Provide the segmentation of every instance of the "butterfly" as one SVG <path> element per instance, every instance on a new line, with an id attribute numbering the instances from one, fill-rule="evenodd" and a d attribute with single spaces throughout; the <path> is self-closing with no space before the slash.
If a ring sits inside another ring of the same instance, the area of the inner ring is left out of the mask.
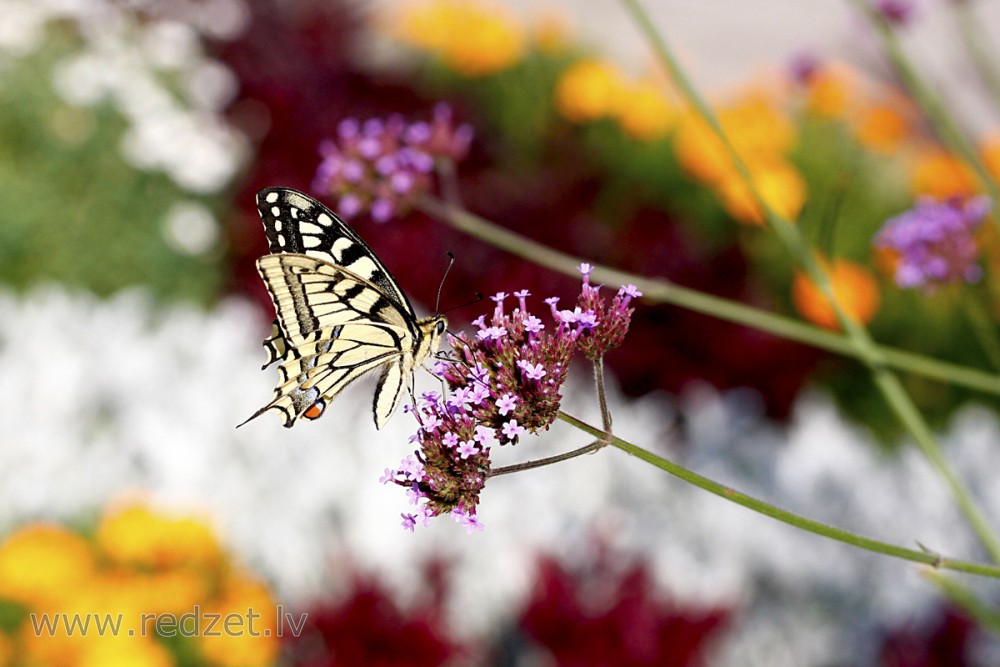
<path id="1" fill-rule="evenodd" d="M 418 319 L 410 302 L 390 273 L 362 238 L 326 206 L 304 193 L 285 187 L 272 187 L 259 191 L 256 201 L 271 251 L 255 263 L 277 312 L 270 336 L 263 343 L 268 356 L 262 369 L 279 360 L 280 379 L 271 400 L 243 423 L 271 410 L 279 411 L 285 427 L 291 427 L 299 417 L 313 420 L 321 416 L 329 403 L 349 384 L 369 371 L 381 371 L 372 403 L 375 425 L 380 429 L 394 412 L 415 369 L 437 350 L 448 323 L 441 315 Z"/>

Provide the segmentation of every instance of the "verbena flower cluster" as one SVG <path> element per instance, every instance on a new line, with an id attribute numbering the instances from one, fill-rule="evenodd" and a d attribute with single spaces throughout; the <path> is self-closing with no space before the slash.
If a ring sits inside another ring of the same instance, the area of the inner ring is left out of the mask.
<path id="1" fill-rule="evenodd" d="M 894 280 L 902 288 L 922 287 L 930 288 L 960 281 L 974 283 L 981 279 L 983 272 L 977 262 L 980 252 L 975 236 L 976 230 L 990 210 L 990 200 L 984 197 L 974 197 L 964 201 L 953 199 L 941 202 L 928 198 L 919 199 L 913 209 L 887 220 L 875 238 L 875 246 L 895 252 L 897 259 Z"/>
<path id="2" fill-rule="evenodd" d="M 455 128 L 451 109 L 446 103 L 436 105 L 431 122 L 408 123 L 401 115 L 393 115 L 385 119 L 369 119 L 361 122 L 351 117 L 339 123 L 336 140 L 323 140 L 320 146 L 322 159 L 315 176 L 312 188 L 318 192 L 327 193 L 338 197 L 337 210 L 342 216 L 349 219 L 368 212 L 376 222 L 384 222 L 408 210 L 418 196 L 430 190 L 435 159 L 445 158 L 458 162 L 466 156 L 472 137 L 472 127 L 464 124 Z"/>
<path id="3" fill-rule="evenodd" d="M 573 309 L 559 310 L 557 297 L 546 299 L 552 318 L 548 324 L 527 309 L 528 290 L 493 295 L 495 306 L 491 316 L 482 315 L 473 322 L 477 329 L 473 336 L 462 333 L 451 337 L 454 356 L 436 363 L 432 372 L 443 379 L 450 390 L 447 396 L 425 391 L 416 405 L 406 406 L 418 422 L 417 433 L 410 439 L 419 445 L 413 455 L 407 456 L 396 470 L 386 469 L 381 481 L 406 487 L 415 512 L 402 514 L 404 528 L 412 531 L 418 521 L 426 525 L 430 518 L 448 512 L 472 533 L 483 528 L 476 518 L 476 506 L 490 469 L 490 455 L 493 445 L 516 444 L 522 435 L 546 429 L 558 417 L 562 389 L 573 353 L 580 352 L 591 359 L 599 359 L 607 350 L 620 345 L 628 329 L 633 310 L 629 302 L 642 294 L 632 285 L 623 286 L 609 303 L 600 297 L 599 289 L 589 283 L 590 264 L 580 265 L 584 285 Z M 517 301 L 509 312 L 504 305 L 511 296 Z"/>

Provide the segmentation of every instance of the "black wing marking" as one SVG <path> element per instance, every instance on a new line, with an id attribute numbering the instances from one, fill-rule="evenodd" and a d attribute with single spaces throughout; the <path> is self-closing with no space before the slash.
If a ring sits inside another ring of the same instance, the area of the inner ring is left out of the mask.
<path id="1" fill-rule="evenodd" d="M 409 315 L 409 322 L 415 322 L 416 316 L 411 304 L 390 273 L 363 239 L 332 211 L 320 202 L 301 192 L 286 187 L 269 187 L 257 193 L 257 207 L 263 223 L 271 254 L 296 253 L 318 258 L 342 267 L 375 286 L 387 297 L 394 301 L 400 310 Z"/>

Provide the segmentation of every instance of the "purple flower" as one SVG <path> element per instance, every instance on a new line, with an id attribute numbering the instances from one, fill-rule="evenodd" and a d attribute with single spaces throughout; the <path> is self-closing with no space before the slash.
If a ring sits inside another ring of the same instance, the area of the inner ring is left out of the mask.
<path id="1" fill-rule="evenodd" d="M 442 441 L 445 446 L 452 449 L 457 447 L 459 443 L 459 437 L 455 433 L 449 432 L 443 435 Z"/>
<path id="2" fill-rule="evenodd" d="M 514 410 L 516 406 L 516 397 L 510 393 L 506 394 L 496 402 L 497 409 L 500 415 L 506 415 Z"/>
<path id="3" fill-rule="evenodd" d="M 516 439 L 525 432 L 524 428 L 518 424 L 516 419 L 505 422 L 502 428 L 502 433 L 508 440 L 512 441 Z"/>
<path id="4" fill-rule="evenodd" d="M 523 359 L 517 361 L 517 366 L 522 369 L 526 377 L 533 380 L 539 380 L 547 373 L 542 364 L 533 364 Z"/>
<path id="5" fill-rule="evenodd" d="M 874 0 L 873 6 L 886 20 L 889 24 L 901 26 L 906 24 L 912 17 L 915 7 L 912 0 Z"/>
<path id="6" fill-rule="evenodd" d="M 476 446 L 474 441 L 470 439 L 461 443 L 457 449 L 458 453 L 463 460 L 467 459 L 481 451 Z"/>
<path id="7" fill-rule="evenodd" d="M 396 471 L 389 468 L 385 468 L 383 474 L 379 480 L 383 485 L 395 480 L 394 479 Z"/>
<path id="8" fill-rule="evenodd" d="M 484 447 L 488 447 L 493 431 L 489 428 L 481 424 L 475 427 L 475 432 L 473 438 L 474 440 Z"/>
<path id="9" fill-rule="evenodd" d="M 471 127 L 454 128 L 450 109 L 439 106 L 435 108 L 433 121 L 409 124 L 398 114 L 385 119 L 368 119 L 361 123 L 356 119 L 344 119 L 338 126 L 336 140 L 324 139 L 319 146 L 321 161 L 314 176 L 313 189 L 337 197 L 338 213 L 349 219 L 367 211 L 375 221 L 384 222 L 410 209 L 418 197 L 431 189 L 435 156 L 458 161 L 466 155 L 471 137 Z"/>
<path id="10" fill-rule="evenodd" d="M 898 257 L 894 277 L 897 285 L 902 288 L 923 287 L 930 289 L 940 285 L 958 282 L 974 283 L 981 279 L 983 272 L 977 261 L 981 252 L 974 233 L 988 212 L 990 201 L 983 197 L 975 197 L 963 202 L 957 199 L 940 202 L 927 198 L 919 198 L 913 208 L 886 221 L 873 241 L 877 247 L 890 250 Z"/>
<path id="11" fill-rule="evenodd" d="M 400 513 L 403 520 L 401 524 L 404 529 L 410 532 L 414 532 L 416 521 L 416 516 L 412 514 L 404 513 Z"/>
<path id="12" fill-rule="evenodd" d="M 544 325 L 540 319 L 533 315 L 529 315 L 525 320 L 524 326 L 527 331 L 533 334 L 538 334 L 544 327 Z"/>

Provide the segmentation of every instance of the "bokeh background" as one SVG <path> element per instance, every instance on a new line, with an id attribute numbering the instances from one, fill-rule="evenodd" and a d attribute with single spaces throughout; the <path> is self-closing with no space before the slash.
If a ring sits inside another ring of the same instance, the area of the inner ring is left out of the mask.
<path id="1" fill-rule="evenodd" d="M 269 184 L 300 188 L 336 206 L 332 193 L 313 190 L 320 146 L 346 118 L 428 118 L 441 100 L 476 134 L 456 178 L 467 208 L 512 230 L 585 258 L 832 327 L 828 308 L 802 278 L 759 217 L 617 3 L 348 2 L 329 0 L 0 0 L 0 598 L 0 665 L 155 665 L 372 665 L 983 666 L 1000 664 L 1000 642 L 946 602 L 915 567 L 801 533 L 703 493 L 614 450 L 490 481 L 478 512 L 486 531 L 472 535 L 442 518 L 412 534 L 399 527 L 406 499 L 377 478 L 409 452 L 412 423 L 400 414 L 381 432 L 370 424 L 370 384 L 346 391 L 322 419 L 287 430 L 267 417 L 234 429 L 270 396 L 276 373 L 259 369 L 272 314 L 252 262 L 267 250 L 253 194 Z M 988 369 L 962 305 L 969 298 L 995 304 L 996 232 L 981 230 L 983 282 L 928 292 L 899 289 L 871 240 L 883 223 L 922 195 L 944 199 L 977 194 L 975 178 L 935 140 L 881 54 L 872 32 L 845 2 L 651 2 L 653 15 L 752 162 L 772 205 L 793 218 L 832 265 L 839 292 L 880 342 Z M 984 559 L 941 483 L 904 437 L 859 364 L 673 306 L 639 304 L 626 345 L 608 355 L 616 433 L 715 479 L 799 513 L 904 546 L 921 544 L 959 558 Z M 418 212 L 387 221 L 353 220 L 423 312 L 432 308 L 449 249 L 458 257 L 441 303 L 465 303 L 470 293 L 529 288 L 536 298 L 575 293 L 576 282 L 468 238 Z M 922 0 L 897 28 L 919 65 L 944 95 L 996 177 L 1000 173 L 1000 116 L 968 46 L 992 50 L 999 3 Z M 906 385 L 941 435 L 948 456 L 994 518 L 1000 516 L 1000 490 L 993 478 L 999 428 L 996 399 L 904 375 Z M 187 613 L 196 608 L 209 613 L 262 612 L 265 627 L 276 630 L 280 613 L 309 614 L 301 637 L 143 637 L 140 613 Z M 36 637 L 29 613 L 121 613 L 132 634 Z M 564 451 L 587 442 L 558 423 L 546 434 L 497 451 L 497 466 Z M 564 390 L 567 410 L 596 422 L 599 416 L 585 369 Z M 454 329 L 465 326 L 485 308 L 474 305 L 449 314 Z M 969 578 L 977 593 L 996 600 L 996 588 Z"/>

